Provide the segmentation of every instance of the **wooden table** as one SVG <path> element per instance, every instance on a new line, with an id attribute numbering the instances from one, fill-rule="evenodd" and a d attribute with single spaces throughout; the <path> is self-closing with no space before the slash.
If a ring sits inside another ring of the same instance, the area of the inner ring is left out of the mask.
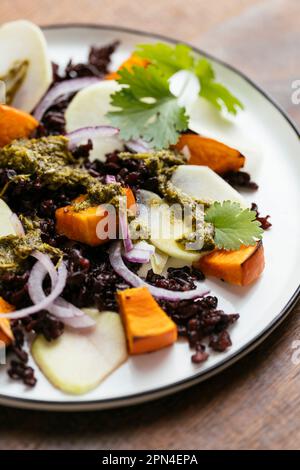
<path id="1" fill-rule="evenodd" d="M 262 346 L 225 372 L 206 382 L 176 395 L 147 404 L 120 410 L 79 414 L 74 413 L 68 414 L 33 412 L 0 408 L 0 448 L 11 449 L 159 449 L 163 448 L 176 449 L 275 449 L 297 449 L 300 445 L 300 366 L 296 366 L 291 362 L 293 340 L 300 339 L 299 304 L 284 323 Z M 299 28 L 300 4 L 299 0 L 219 0 L 213 3 L 202 0 L 143 0 L 136 2 L 121 0 L 60 0 L 56 2 L 52 0 L 0 0 L 0 22 L 24 17 L 42 24 L 76 21 L 123 25 L 166 34 L 189 41 L 238 67 L 264 87 L 285 109 L 300 126 L 300 107 L 291 103 L 291 82 L 300 77 L 299 63 L 300 37 Z"/>

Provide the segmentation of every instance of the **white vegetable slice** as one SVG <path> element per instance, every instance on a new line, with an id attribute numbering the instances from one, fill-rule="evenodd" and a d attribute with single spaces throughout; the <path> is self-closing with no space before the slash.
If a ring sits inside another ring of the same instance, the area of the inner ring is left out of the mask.
<path id="1" fill-rule="evenodd" d="M 151 191 L 145 190 L 138 190 L 137 195 L 137 202 L 140 204 L 148 206 L 152 204 L 157 204 L 162 203 L 162 198 L 157 194 Z"/>
<path id="2" fill-rule="evenodd" d="M 113 93 L 120 89 L 120 85 L 114 80 L 103 80 L 96 84 L 87 87 L 76 94 L 66 110 L 65 115 L 67 132 L 71 132 L 80 128 L 92 126 L 106 126 L 110 124 L 106 116 L 106 113 L 114 109 L 110 104 L 111 96 Z M 104 161 L 106 154 L 115 150 L 121 150 L 123 147 L 123 143 L 117 135 L 112 137 L 97 137 L 93 138 L 93 149 L 90 155 L 91 160 L 96 160 Z"/>
<path id="3" fill-rule="evenodd" d="M 174 239 L 158 238 L 152 240 L 153 245 L 157 247 L 161 251 L 169 256 L 179 260 L 185 261 L 186 263 L 191 264 L 196 261 L 201 257 L 201 254 L 196 252 L 186 250 L 181 247 L 179 243 L 177 243 Z"/>
<path id="4" fill-rule="evenodd" d="M 201 255 L 196 252 L 185 250 L 176 240 L 181 238 L 189 232 L 188 228 L 179 220 L 174 219 L 167 203 L 156 194 L 149 191 L 140 190 L 138 194 L 138 199 L 139 203 L 144 204 L 139 217 L 143 224 L 149 227 L 150 239 L 152 244 L 161 251 L 169 256 L 191 263 L 198 260 Z"/>
<path id="5" fill-rule="evenodd" d="M 183 192 L 194 198 L 207 201 L 217 201 L 221 202 L 225 200 L 229 200 L 237 202 L 243 207 L 248 207 L 247 203 L 241 194 L 240 194 L 211 169 L 209 167 L 197 165 L 180 165 L 172 175 L 172 183 Z"/>
<path id="6" fill-rule="evenodd" d="M 16 228 L 13 221 L 13 213 L 9 207 L 4 201 L 4 200 L 0 199 L 0 237 L 2 237 L 10 235 L 16 235 Z"/>
<path id="7" fill-rule="evenodd" d="M 39 336 L 33 341 L 32 348 L 32 355 L 35 361 L 48 380 L 56 387 L 67 393 L 74 394 L 84 394 L 98 386 L 103 380 L 123 363 L 125 362 L 128 356 L 127 353 L 126 340 L 120 316 L 114 312 L 104 312 L 95 314 L 95 312 L 86 310 L 96 321 L 96 327 L 89 332 L 79 333 L 73 330 L 66 329 L 63 335 L 56 340 L 49 342 L 45 340 L 43 336 Z"/>
<path id="8" fill-rule="evenodd" d="M 40 28 L 29 21 L 23 20 L 16 21 L 3 24 L 0 28 L 0 49 L 1 53 L 0 60 L 0 76 L 5 76 L 9 70 L 13 67 L 16 62 L 22 62 L 27 59 L 29 63 L 26 75 L 22 84 L 16 94 L 11 105 L 27 112 L 32 111 L 46 92 L 52 81 L 52 67 L 48 54 L 46 42 L 43 34 Z"/>
<path id="9" fill-rule="evenodd" d="M 151 263 L 151 267 L 154 273 L 157 274 L 161 275 L 164 270 L 165 267 L 169 258 L 169 256 L 161 251 L 159 250 L 155 250 L 155 252 L 151 257 L 150 261 Z"/>

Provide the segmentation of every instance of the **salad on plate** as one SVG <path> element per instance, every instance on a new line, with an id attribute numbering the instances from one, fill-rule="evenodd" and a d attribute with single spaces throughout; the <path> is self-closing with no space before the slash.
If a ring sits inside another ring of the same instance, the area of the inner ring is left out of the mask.
<path id="1" fill-rule="evenodd" d="M 21 20 L 0 26 L 0 66 L 1 101 L 0 108 L 0 348 L 5 348 L 10 361 L 7 371 L 11 380 L 18 380 L 30 388 L 36 385 L 35 369 L 27 363 L 30 357 L 52 385 L 68 394 L 85 394 L 96 387 L 133 355 L 142 355 L 171 347 L 177 340 L 185 341 L 191 347 L 191 359 L 187 348 L 187 361 L 192 360 L 196 368 L 208 360 L 211 351 L 222 353 L 231 347 L 230 329 L 238 321 L 239 313 L 220 310 L 212 285 L 221 281 L 238 286 L 247 295 L 242 288 L 256 282 L 264 270 L 263 234 L 271 225 L 267 217 L 261 217 L 255 203 L 249 205 L 242 192 L 256 191 L 259 187 L 243 169 L 247 159 L 239 150 L 194 130 L 190 120 L 193 109 L 208 103 L 234 124 L 235 114 L 243 112 L 243 103 L 219 81 L 208 58 L 196 56 L 191 48 L 183 44 L 172 45 L 161 43 L 137 44 L 131 55 L 116 70 L 110 62 L 119 45 L 118 41 L 104 46 L 91 45 L 85 62 L 77 63 L 72 59 L 63 67 L 51 62 L 43 32 L 34 24 Z"/>

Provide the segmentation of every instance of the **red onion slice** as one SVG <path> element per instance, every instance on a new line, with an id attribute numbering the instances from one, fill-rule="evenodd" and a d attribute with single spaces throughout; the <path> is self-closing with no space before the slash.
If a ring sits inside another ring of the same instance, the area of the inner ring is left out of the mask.
<path id="1" fill-rule="evenodd" d="M 26 317 L 26 316 L 40 312 L 42 310 L 48 310 L 48 308 L 56 299 L 62 292 L 65 286 L 67 277 L 67 270 L 65 264 L 61 263 L 58 269 L 57 276 L 57 280 L 56 284 L 48 297 L 45 296 L 41 301 L 36 304 L 29 307 L 5 314 L 1 313 L 0 318 L 14 319 L 18 319 Z M 28 289 L 33 292 L 41 286 L 47 272 L 44 266 L 39 262 L 33 266 L 28 282 Z"/>
<path id="2" fill-rule="evenodd" d="M 142 251 L 145 251 L 151 254 L 154 254 L 155 252 L 155 246 L 148 242 L 144 240 L 142 240 L 138 242 L 134 245 L 134 248 L 138 249 Z"/>
<path id="3" fill-rule="evenodd" d="M 119 129 L 111 126 L 91 126 L 87 127 L 84 127 L 71 132 L 66 134 L 66 136 L 69 140 L 68 145 L 69 150 L 74 150 L 78 145 L 88 141 L 89 139 L 93 141 L 93 139 L 98 137 L 107 138 L 115 136 L 119 133 Z"/>
<path id="4" fill-rule="evenodd" d="M 28 286 L 28 292 L 31 299 L 34 304 L 37 305 L 39 304 L 47 298 L 45 294 L 43 289 L 42 282 L 37 282 L 34 276 L 32 283 L 29 279 Z M 44 265 L 39 260 L 33 268 L 32 273 L 38 272 L 39 279 L 44 279 L 48 272 L 51 278 L 52 290 L 57 285 L 58 281 L 58 277 L 57 273 L 54 279 L 53 279 L 50 273 Z M 54 304 L 52 303 L 46 308 L 49 312 L 60 318 L 64 316 L 68 316 L 72 317 L 73 316 L 72 312 L 65 311 L 63 316 L 58 311 L 57 313 L 53 311 Z"/>
<path id="5" fill-rule="evenodd" d="M 60 300 L 64 300 L 58 297 L 54 302 L 47 307 L 47 310 L 58 318 L 61 319 L 66 318 L 70 318 L 74 316 L 74 312 L 69 307 L 69 305 L 61 305 Z M 43 301 L 46 297 L 41 283 L 37 283 L 33 285 L 30 283 L 28 287 L 29 296 L 34 304 L 38 304 Z M 42 264 L 43 270 L 38 265 L 36 268 L 41 270 L 43 279 L 48 272 L 51 278 L 52 288 L 55 286 L 58 281 L 58 276 L 53 264 L 53 267 L 55 272 L 53 277 L 53 271 L 48 270 L 44 263 L 39 262 L 38 261 L 37 265 Z"/>
<path id="6" fill-rule="evenodd" d="M 95 325 L 95 321 L 78 308 L 60 297 L 58 297 L 52 304 L 48 306 L 47 310 L 62 321 L 67 325 L 76 328 L 86 328 Z M 49 273 L 52 285 L 52 289 L 56 285 L 58 278 L 57 272 L 52 262 L 48 256 L 40 252 L 34 252 L 32 255 L 42 264 L 45 271 Z M 41 302 L 46 297 L 41 284 L 35 286 L 33 291 L 29 286 L 29 293 L 31 300 L 35 303 Z"/>
<path id="7" fill-rule="evenodd" d="M 58 297 L 53 304 L 49 308 L 50 313 L 52 313 L 63 318 L 80 317 L 85 316 L 84 312 L 69 302 L 64 299 L 60 297 Z"/>
<path id="8" fill-rule="evenodd" d="M 128 262 L 138 263 L 142 264 L 147 263 L 150 261 L 150 254 L 143 250 L 139 250 L 134 248 L 132 250 L 124 254 L 124 256 Z"/>
<path id="9" fill-rule="evenodd" d="M 123 278 L 127 283 L 134 287 L 138 287 L 143 286 L 147 287 L 151 294 L 155 297 L 165 300 L 174 301 L 195 299 L 207 295 L 210 291 L 203 287 L 203 283 L 196 282 L 196 289 L 191 290 L 182 292 L 180 291 L 173 291 L 153 286 L 142 280 L 142 279 L 127 268 L 122 258 L 121 251 L 121 246 L 120 242 L 115 242 L 110 248 L 109 253 L 109 257 L 111 265 L 117 274 Z"/>
<path id="10" fill-rule="evenodd" d="M 115 176 L 111 175 L 106 175 L 105 180 L 106 184 L 116 183 L 116 179 Z"/>
<path id="11" fill-rule="evenodd" d="M 81 315 L 83 316 L 77 317 L 79 316 L 68 318 L 63 318 L 61 319 L 64 324 L 72 328 L 81 329 L 94 327 L 96 323 L 92 318 L 85 314 Z"/>
<path id="12" fill-rule="evenodd" d="M 52 87 L 46 94 L 42 99 L 34 111 L 33 116 L 40 122 L 44 114 L 56 101 L 60 97 L 69 94 L 77 92 L 82 89 L 99 81 L 99 79 L 95 77 L 84 77 L 75 79 L 65 80 Z"/>
<path id="13" fill-rule="evenodd" d="M 67 272 L 65 264 L 62 262 L 57 271 L 49 256 L 39 252 L 35 252 L 31 255 L 38 260 L 32 269 L 28 282 L 28 290 L 32 301 L 35 305 L 30 307 L 6 314 L 0 314 L 0 318 L 17 319 L 25 317 L 32 314 L 37 313 L 42 310 L 46 310 L 62 321 L 65 324 L 74 328 L 89 328 L 95 325 L 95 321 L 79 309 L 63 299 L 59 297 L 66 284 Z M 43 280 L 48 272 L 51 280 L 52 288 L 51 294 L 47 297 L 42 288 Z"/>
<path id="14" fill-rule="evenodd" d="M 152 150 L 147 143 L 140 139 L 136 140 L 131 140 L 126 142 L 125 144 L 126 146 L 131 152 L 136 153 L 148 153 L 153 152 L 153 148 Z"/>
<path id="15" fill-rule="evenodd" d="M 141 263 L 141 264 L 149 262 L 150 260 L 151 255 L 155 253 L 155 247 L 145 241 L 141 241 L 139 242 L 133 246 L 133 249 L 128 252 L 125 252 L 124 256 L 128 261 L 136 263 Z"/>
<path id="16" fill-rule="evenodd" d="M 33 257 L 42 264 L 48 273 L 50 277 L 53 288 L 55 286 L 57 282 L 58 274 L 56 269 L 49 256 L 41 252 L 37 251 L 36 251 L 31 254 L 32 258 Z"/>

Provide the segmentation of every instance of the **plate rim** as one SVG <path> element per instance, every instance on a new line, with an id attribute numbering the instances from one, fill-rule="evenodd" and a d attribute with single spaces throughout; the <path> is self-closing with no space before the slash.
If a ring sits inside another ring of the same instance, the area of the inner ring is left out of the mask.
<path id="1" fill-rule="evenodd" d="M 199 383 L 210 378 L 220 372 L 226 369 L 257 347 L 284 321 L 300 298 L 300 281 L 299 285 L 286 304 L 267 326 L 257 335 L 242 346 L 228 359 L 224 358 L 217 364 L 209 368 L 204 372 L 200 371 L 192 377 L 183 379 L 168 385 L 151 390 L 125 396 L 121 397 L 76 401 L 41 400 L 28 398 L 10 397 L 6 395 L 0 394 L 0 404 L 3 405 L 27 409 L 38 409 L 48 411 L 84 411 L 100 409 L 110 409 L 130 405 L 138 404 L 160 398 L 175 393 Z M 300 140 L 300 133 L 297 126 L 282 107 L 263 89 L 243 72 L 225 61 L 192 45 L 188 42 L 157 33 L 150 32 L 122 26 L 92 23 L 71 22 L 73 23 L 57 23 L 41 26 L 41 30 L 69 29 L 76 28 L 105 30 L 110 31 L 121 32 L 143 36 L 147 36 L 174 44 L 181 43 L 191 47 L 193 51 L 210 59 L 232 71 L 248 83 L 266 99 L 281 115 L 286 121 Z"/>

